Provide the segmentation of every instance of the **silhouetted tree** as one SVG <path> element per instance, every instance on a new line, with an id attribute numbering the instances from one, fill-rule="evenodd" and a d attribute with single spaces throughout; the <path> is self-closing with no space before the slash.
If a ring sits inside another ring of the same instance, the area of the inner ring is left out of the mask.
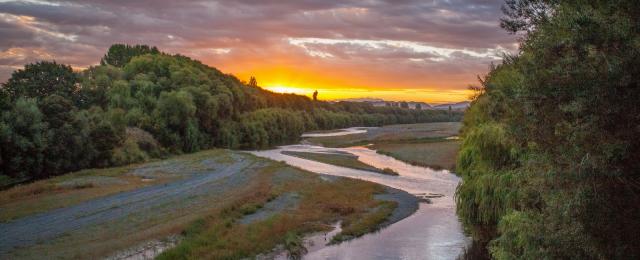
<path id="1" fill-rule="evenodd" d="M 316 101 L 317 101 L 318 92 L 316 89 L 313 94 L 313 100 Z"/>
<path id="2" fill-rule="evenodd" d="M 257 79 L 255 77 L 251 76 L 248 84 L 249 86 L 256 87 L 258 86 Z"/>

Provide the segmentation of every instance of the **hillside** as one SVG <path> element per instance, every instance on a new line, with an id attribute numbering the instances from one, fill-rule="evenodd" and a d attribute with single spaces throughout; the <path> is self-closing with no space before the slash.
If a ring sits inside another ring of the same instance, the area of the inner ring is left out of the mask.
<path id="1" fill-rule="evenodd" d="M 246 85 L 235 77 L 184 56 L 164 54 L 154 47 L 116 44 L 111 47 L 99 65 L 75 73 L 70 66 L 46 61 L 26 65 L 24 69 L 17 70 L 0 90 L 0 106 L 4 112 L 0 119 L 0 185 L 33 178 L 40 178 L 90 167 L 102 167 L 142 161 L 171 154 L 189 153 L 214 147 L 250 149 L 265 148 L 280 144 L 296 142 L 303 131 L 340 128 L 352 126 L 377 126 L 386 124 L 460 120 L 462 113 L 452 114 L 435 111 L 419 111 L 390 107 L 375 107 L 366 103 L 343 102 L 332 103 L 312 100 L 304 96 L 274 93 L 261 89 L 255 80 Z"/>

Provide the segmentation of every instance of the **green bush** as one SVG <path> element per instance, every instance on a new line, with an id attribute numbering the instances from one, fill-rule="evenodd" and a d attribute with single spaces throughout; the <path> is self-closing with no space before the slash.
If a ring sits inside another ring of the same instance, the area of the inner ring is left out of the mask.
<path id="1" fill-rule="evenodd" d="M 640 245 L 636 242 L 640 227 L 640 208 L 633 206 L 640 202 L 640 162 L 637 157 L 640 151 L 639 127 L 640 123 L 639 87 L 640 57 L 640 27 L 637 2 L 632 1 L 561 1 L 508 0 L 502 26 L 513 32 L 524 32 L 519 56 L 506 56 L 502 64 L 495 66 L 482 80 L 476 97 L 464 118 L 463 142 L 456 169 L 461 173 L 463 180 L 456 193 L 457 210 L 465 226 L 482 246 L 487 246 L 493 258 L 500 259 L 634 259 L 640 257 Z"/>

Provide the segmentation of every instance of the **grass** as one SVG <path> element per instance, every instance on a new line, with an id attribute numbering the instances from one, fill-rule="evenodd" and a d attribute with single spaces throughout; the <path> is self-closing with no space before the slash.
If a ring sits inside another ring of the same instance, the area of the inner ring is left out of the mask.
<path id="1" fill-rule="evenodd" d="M 389 201 L 385 201 L 371 212 L 360 218 L 355 219 L 351 219 L 346 223 L 342 224 L 347 226 L 342 229 L 342 232 L 333 237 L 330 243 L 335 244 L 355 238 L 359 237 L 365 234 L 370 232 L 377 231 L 380 223 L 384 222 L 397 206 L 396 202 Z"/>
<path id="2" fill-rule="evenodd" d="M 154 162 L 135 164 L 125 166 L 99 169 L 87 169 L 21 185 L 17 185 L 5 190 L 0 191 L 0 222 L 5 222 L 22 217 L 50 210 L 74 205 L 97 198 L 135 189 L 150 185 L 157 185 L 170 181 L 176 177 L 167 176 L 159 178 L 151 182 L 144 181 L 141 177 L 127 174 L 137 168 L 153 164 Z M 173 157 L 167 161 L 185 163 L 193 168 L 200 167 L 198 162 L 208 158 L 212 158 L 220 162 L 230 161 L 228 153 L 221 150 L 210 150 L 192 154 Z M 70 182 L 88 177 L 112 177 L 120 181 L 119 183 L 105 184 L 88 182 L 69 185 L 60 185 L 66 182 Z"/>
<path id="3" fill-rule="evenodd" d="M 384 191 L 382 186 L 364 181 L 342 178 L 334 182 L 323 181 L 317 176 L 297 169 L 298 174 L 307 175 L 305 178 L 275 186 L 265 183 L 251 188 L 252 194 L 238 199 L 223 209 L 213 212 L 207 217 L 194 222 L 185 231 L 185 239 L 176 247 L 161 254 L 157 259 L 228 259 L 251 258 L 258 254 L 268 252 L 279 244 L 284 245 L 290 257 L 297 259 L 305 252 L 302 246 L 302 234 L 324 230 L 327 224 L 340 220 L 344 222 L 342 238 L 355 237 L 376 229 L 391 213 L 395 207 L 388 202 L 374 200 L 373 195 Z M 246 225 L 237 223 L 244 214 L 242 205 L 266 203 L 270 195 L 297 192 L 301 195 L 301 201 L 296 209 L 286 214 L 277 214 L 267 219 Z M 290 167 L 281 165 L 272 167 L 276 173 L 278 167 Z"/>
<path id="4" fill-rule="evenodd" d="M 137 177 L 129 176 L 123 176 L 118 178 L 126 182 L 126 184 L 112 185 L 97 185 L 90 183 L 81 183 L 63 187 L 58 184 L 70 177 L 66 177 L 55 178 L 38 181 L 24 185 L 19 185 L 0 192 L 0 222 L 5 222 L 25 216 L 58 208 L 69 206 L 100 197 L 116 193 L 130 190 L 142 187 L 150 184 L 141 180 Z M 77 175 L 105 176 L 101 174 L 124 174 L 126 168 L 120 167 L 107 170 L 86 170 Z"/>
<path id="5" fill-rule="evenodd" d="M 407 124 L 390 125 L 377 128 L 369 129 L 367 133 L 330 137 L 315 137 L 305 139 L 311 143 L 320 144 L 326 147 L 343 147 L 367 145 L 367 144 L 385 142 L 408 142 L 416 140 L 424 140 L 437 139 L 445 137 L 457 135 L 461 126 L 460 122 L 441 122 L 437 123 Z"/>
<path id="6" fill-rule="evenodd" d="M 367 133 L 333 137 L 318 137 L 305 139 L 309 142 L 323 145 L 329 147 L 367 146 L 368 148 L 375 149 L 378 153 L 390 156 L 394 158 L 414 165 L 439 169 L 445 169 L 454 170 L 455 166 L 456 158 L 460 145 L 460 141 L 454 140 L 447 140 L 445 137 L 456 136 L 462 124 L 458 122 L 446 122 L 444 123 L 434 123 L 391 125 L 373 129 L 370 129 Z"/>
<path id="7" fill-rule="evenodd" d="M 322 153 L 300 152 L 288 151 L 284 151 L 281 153 L 288 155 L 320 162 L 353 169 L 369 171 L 389 175 L 393 175 L 397 176 L 399 174 L 393 170 L 389 168 L 381 169 L 375 167 L 364 163 L 358 160 L 358 157 L 354 155 L 345 153 L 346 154 L 342 154 L 334 153 L 336 154 Z"/>
<path id="8" fill-rule="evenodd" d="M 307 250 L 304 244 L 304 237 L 296 232 L 291 232 L 290 230 L 285 236 L 285 240 L 284 245 L 290 259 L 301 259 L 303 255 L 307 253 Z"/>
<path id="9" fill-rule="evenodd" d="M 406 143 L 408 142 L 398 143 L 377 143 L 370 147 L 378 152 L 378 153 L 390 156 L 408 163 L 415 165 L 437 169 L 443 169 L 454 170 L 456 162 L 456 157 L 460 147 L 460 141 L 450 140 L 440 140 L 442 141 Z"/>
<path id="10" fill-rule="evenodd" d="M 52 258 L 101 258 L 151 239 L 161 239 L 178 233 L 182 234 L 182 240 L 177 246 L 160 255 L 158 259 L 199 259 L 203 258 L 224 259 L 252 258 L 259 254 L 270 251 L 278 245 L 283 245 L 294 258 L 304 253 L 301 241 L 304 234 L 327 229 L 328 224 L 343 221 L 344 238 L 354 237 L 376 229 L 392 212 L 379 210 L 390 206 L 389 202 L 376 200 L 373 195 L 384 192 L 383 186 L 365 181 L 343 178 L 332 181 L 325 181 L 318 175 L 277 162 L 272 161 L 245 154 L 236 154 L 254 164 L 239 174 L 246 180 L 220 193 L 185 199 L 179 203 L 143 210 L 109 222 L 86 227 L 38 244 L 17 249 L 11 252 L 12 258 L 39 258 L 44 251 Z M 113 185 L 107 188 L 96 185 L 73 185 L 60 188 L 58 183 L 88 176 L 106 176 L 120 178 L 140 178 L 126 174 L 143 164 L 113 168 L 88 170 L 20 186 L 0 192 L 5 200 L 1 212 L 13 212 L 25 206 L 10 203 L 13 200 L 32 203 L 20 215 L 27 215 L 53 208 L 89 200 L 85 195 L 94 198 L 115 192 L 117 186 L 122 190 L 136 188 L 125 185 Z M 293 192 L 299 194 L 299 201 L 294 208 L 284 210 L 270 217 L 243 225 L 239 220 L 246 216 L 260 211 L 265 204 L 281 195 Z M 161 162 L 185 163 L 191 167 L 201 167 L 200 160 L 237 160 L 228 155 L 234 152 L 223 150 L 214 150 L 187 156 L 181 156 Z M 107 189 L 102 193 L 97 191 L 102 188 Z"/>
<path id="11" fill-rule="evenodd" d="M 19 178 L 13 178 L 9 176 L 1 174 L 0 175 L 0 190 L 7 188 L 13 185 L 15 185 L 26 180 Z"/>
<path id="12" fill-rule="evenodd" d="M 382 168 L 382 173 L 384 174 L 396 176 L 399 175 L 396 171 L 390 168 L 384 168 L 383 170 Z"/>

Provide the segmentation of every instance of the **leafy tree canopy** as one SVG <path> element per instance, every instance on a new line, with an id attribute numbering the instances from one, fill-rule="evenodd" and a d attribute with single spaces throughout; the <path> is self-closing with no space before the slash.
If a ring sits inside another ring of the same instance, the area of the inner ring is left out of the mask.
<path id="1" fill-rule="evenodd" d="M 76 90 L 76 84 L 78 81 L 77 75 L 75 74 L 70 66 L 54 62 L 42 61 L 25 65 L 24 69 L 20 69 L 15 71 L 7 82 L 3 86 L 3 91 L 11 100 L 15 100 L 20 97 L 35 98 L 40 99 L 55 94 L 73 101 Z"/>
<path id="2" fill-rule="evenodd" d="M 111 65 L 117 67 L 122 67 L 128 63 L 133 57 L 140 56 L 146 54 L 160 54 L 159 50 L 155 47 L 150 47 L 146 45 L 135 45 L 117 44 L 113 44 L 109 49 L 107 53 L 101 60 L 101 65 Z"/>
<path id="3" fill-rule="evenodd" d="M 509 0 L 505 6 L 506 16 L 502 24 L 508 31 L 525 33 L 518 56 L 508 56 L 481 81 L 482 88 L 464 118 L 464 142 L 458 160 L 457 169 L 464 179 L 457 192 L 458 214 L 477 240 L 487 242 L 492 257 L 500 259 L 633 259 L 640 257 L 637 235 L 640 231 L 640 208 L 633 206 L 640 203 L 640 116 L 640 78 L 640 9 L 636 1 L 573 1 Z"/>

